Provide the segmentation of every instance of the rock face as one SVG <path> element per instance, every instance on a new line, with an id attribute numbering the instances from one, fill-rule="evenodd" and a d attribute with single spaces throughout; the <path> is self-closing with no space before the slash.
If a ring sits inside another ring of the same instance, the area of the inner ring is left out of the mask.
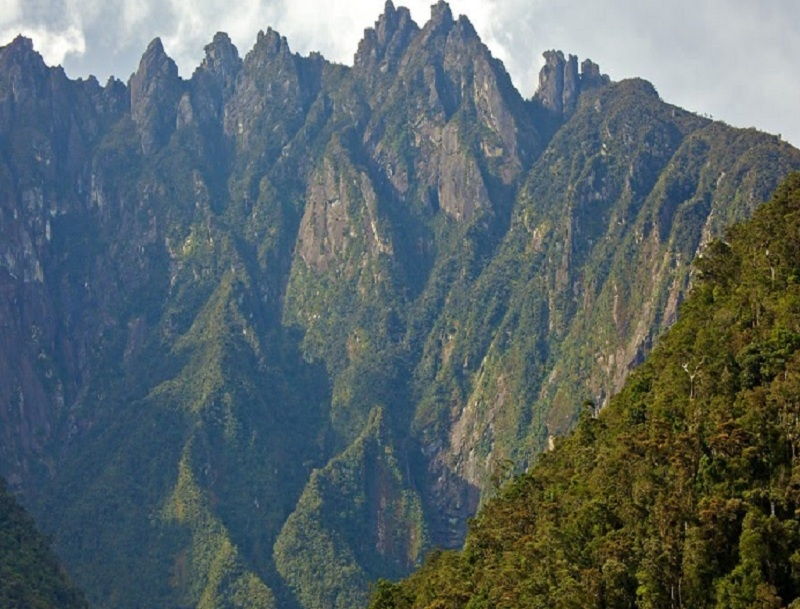
<path id="1" fill-rule="evenodd" d="M 399 62 L 402 58 L 411 40 L 418 33 L 419 28 L 411 18 L 410 11 L 406 7 L 395 8 L 391 0 L 387 0 L 384 12 L 372 28 L 366 29 L 354 58 L 354 70 L 362 73 L 366 87 L 374 87 L 380 82 L 396 71 Z"/>
<path id="2" fill-rule="evenodd" d="M 286 39 L 268 28 L 242 60 L 225 34 L 216 34 L 192 79 L 182 80 L 157 39 L 149 46 L 129 84 L 68 79 L 60 69 L 47 67 L 24 38 L 0 51 L 0 469 L 53 538 L 71 573 L 96 607 L 351 607 L 363 602 L 367 582 L 380 575 L 401 576 L 432 546 L 459 546 L 467 520 L 505 472 L 524 467 L 556 435 L 569 428 L 584 398 L 603 402 L 673 318 L 689 280 L 689 263 L 709 237 L 751 212 L 789 169 L 800 167 L 800 153 L 774 137 L 718 124 L 661 102 L 651 84 L 636 79 L 612 84 L 593 63 L 549 51 L 538 94 L 525 101 L 469 23 L 440 1 L 421 28 L 391 2 L 360 44 L 352 68 L 293 53 Z"/>
<path id="3" fill-rule="evenodd" d="M 325 157 L 318 172 L 312 175 L 305 199 L 305 209 L 298 234 L 297 251 L 303 263 L 318 272 L 325 272 L 335 264 L 341 265 L 343 271 L 357 267 L 359 260 L 371 255 L 393 255 L 393 248 L 387 237 L 382 234 L 381 228 L 385 221 L 380 217 L 381 211 L 378 207 L 378 197 L 367 173 L 353 165 L 344 149 L 334 143 L 330 154 Z"/>
<path id="4" fill-rule="evenodd" d="M 175 127 L 176 117 L 176 103 L 180 97 L 183 84 L 179 78 L 176 63 L 165 54 L 160 38 L 156 38 L 151 42 L 141 60 L 138 69 L 129 82 L 131 117 L 136 124 L 140 133 L 143 154 L 151 154 L 166 143 Z"/>
<path id="5" fill-rule="evenodd" d="M 234 90 L 237 77 L 241 69 L 242 63 L 237 50 L 226 33 L 219 32 L 215 36 L 211 43 L 205 47 L 205 56 L 201 64 L 195 71 L 189 83 L 189 92 L 185 93 L 181 99 L 178 110 L 179 120 L 178 127 L 188 124 L 197 116 L 199 120 L 213 128 L 222 122 L 224 107 Z"/>
<path id="6" fill-rule="evenodd" d="M 545 63 L 539 75 L 539 87 L 533 100 L 554 117 L 561 120 L 574 112 L 581 92 L 589 89 L 606 85 L 610 82 L 609 77 L 600 73 L 598 65 L 587 59 L 582 62 L 580 75 L 578 71 L 578 58 L 570 54 L 566 60 L 561 51 L 549 50 L 544 53 Z"/>

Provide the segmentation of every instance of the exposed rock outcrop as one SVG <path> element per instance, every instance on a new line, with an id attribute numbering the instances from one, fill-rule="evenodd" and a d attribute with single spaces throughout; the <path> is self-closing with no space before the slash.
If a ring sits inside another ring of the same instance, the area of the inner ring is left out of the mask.
<path id="1" fill-rule="evenodd" d="M 181 105 L 185 105 L 183 99 L 190 100 L 192 116 L 196 112 L 204 123 L 220 124 L 224 106 L 233 93 L 238 75 L 242 66 L 242 61 L 237 50 L 226 33 L 218 32 L 214 37 L 211 43 L 205 47 L 205 56 L 201 64 L 195 71 L 189 84 L 191 96 L 182 98 Z M 183 123 L 190 122 L 190 116 L 182 119 Z M 182 115 L 187 110 L 182 110 Z"/>
<path id="2" fill-rule="evenodd" d="M 365 84 L 370 94 L 377 94 L 381 92 L 370 90 L 378 81 L 395 71 L 412 37 L 420 30 L 411 17 L 409 9 L 402 7 L 396 8 L 391 0 L 387 0 L 384 12 L 375 23 L 374 27 L 366 29 L 354 58 L 354 70 L 364 74 Z"/>
<path id="3" fill-rule="evenodd" d="M 161 40 L 157 38 L 150 43 L 140 61 L 139 67 L 129 81 L 131 117 L 137 125 L 141 139 L 142 153 L 151 154 L 166 143 L 176 126 L 177 107 L 183 88 L 183 83 L 178 75 L 177 64 L 165 53 Z"/>
<path id="4" fill-rule="evenodd" d="M 534 101 L 538 104 L 555 119 L 562 120 L 574 112 L 580 95 L 583 91 L 605 85 L 610 82 L 609 77 L 600 73 L 599 66 L 588 59 L 582 61 L 580 75 L 578 71 L 578 57 L 570 54 L 566 59 L 561 51 L 550 50 L 543 53 L 545 64 L 542 68 L 539 75 L 539 86 L 534 96 Z"/>

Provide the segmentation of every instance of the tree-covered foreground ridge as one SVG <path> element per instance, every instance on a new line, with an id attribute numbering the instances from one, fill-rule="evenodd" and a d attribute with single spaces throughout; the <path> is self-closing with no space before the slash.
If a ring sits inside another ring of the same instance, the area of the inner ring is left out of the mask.
<path id="1" fill-rule="evenodd" d="M 379 582 L 370 606 L 374 609 L 539 608 L 654 608 L 775 609 L 800 605 L 800 180 L 795 172 L 777 189 L 771 201 L 758 208 L 753 218 L 730 229 L 725 239 L 711 242 L 697 261 L 693 290 L 680 309 L 679 319 L 600 414 L 588 403 L 575 430 L 489 501 L 472 522 L 464 550 L 431 554 L 423 567 L 401 583 Z"/>
<path id="2" fill-rule="evenodd" d="M 4 481 L 0 478 L 0 606 L 4 609 L 87 609 L 88 605 L 81 594 L 71 585 L 50 549 L 48 542 L 36 529 L 33 520 L 19 505 L 7 489 Z"/>

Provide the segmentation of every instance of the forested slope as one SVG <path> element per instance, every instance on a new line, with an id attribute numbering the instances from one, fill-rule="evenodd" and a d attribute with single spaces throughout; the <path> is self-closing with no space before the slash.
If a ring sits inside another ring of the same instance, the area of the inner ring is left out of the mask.
<path id="1" fill-rule="evenodd" d="M 399 584 L 381 582 L 371 604 L 372 609 L 518 607 L 674 608 L 679 607 L 728 609 L 797 607 L 800 590 L 800 174 L 794 173 L 779 187 L 771 201 L 758 208 L 753 219 L 729 229 L 725 240 L 712 242 L 697 263 L 696 282 L 675 323 L 599 416 L 593 404 L 586 404 L 576 429 L 485 506 L 473 522 L 463 552 L 438 552 L 418 572 Z"/>
<path id="2" fill-rule="evenodd" d="M 86 609 L 87 605 L 81 593 L 74 588 L 51 552 L 48 542 L 36 529 L 33 520 L 19 505 L 8 490 L 4 481 L 0 477 L 0 605 L 5 609 Z"/>

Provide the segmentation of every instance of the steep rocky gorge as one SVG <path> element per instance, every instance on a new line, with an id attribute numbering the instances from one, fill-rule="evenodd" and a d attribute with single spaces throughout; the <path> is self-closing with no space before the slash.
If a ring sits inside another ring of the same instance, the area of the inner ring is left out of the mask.
<path id="1" fill-rule="evenodd" d="M 62 69 L 48 67 L 23 37 L 0 51 L 0 470 L 48 533 L 73 577 L 95 607 L 349 607 L 365 603 L 368 581 L 409 571 L 431 546 L 459 546 L 469 517 L 505 471 L 524 468 L 549 439 L 568 430 L 585 398 L 603 404 L 673 318 L 690 280 L 688 265 L 706 241 L 734 220 L 748 216 L 789 170 L 800 168 L 800 152 L 775 137 L 708 120 L 664 102 L 646 80 L 610 81 L 593 62 L 549 50 L 534 98 L 524 100 L 467 20 L 439 1 L 424 27 L 389 2 L 376 24 L 365 32 L 351 67 L 333 64 L 317 54 L 299 57 L 276 31 L 263 32 L 243 59 L 226 35 L 217 33 L 191 78 L 183 80 L 158 39 L 151 42 L 130 82 L 68 79 Z"/>

